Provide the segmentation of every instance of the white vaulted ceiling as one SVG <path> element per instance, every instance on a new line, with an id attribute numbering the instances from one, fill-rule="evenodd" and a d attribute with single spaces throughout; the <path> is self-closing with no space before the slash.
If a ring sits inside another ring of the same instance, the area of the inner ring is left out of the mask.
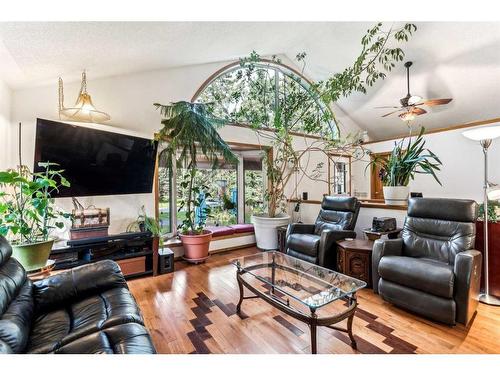
<path id="1" fill-rule="evenodd" d="M 87 69 L 93 78 L 166 68 L 231 60 L 248 55 L 253 49 L 262 55 L 282 54 L 293 60 L 296 53 L 307 51 L 306 75 L 315 80 L 323 79 L 351 64 L 360 49 L 360 38 L 374 22 L 362 23 L 331 22 L 327 23 L 295 22 L 278 23 L 260 22 L 231 23 L 213 22 L 99 22 L 66 22 L 60 23 L 49 22 L 45 23 L 0 23 L 0 78 L 15 90 L 54 81 L 60 75 L 77 80 L 83 67 Z M 441 97 L 452 97 L 453 101 L 446 106 L 429 109 L 429 114 L 420 117 L 416 123 L 433 129 L 478 120 L 500 117 L 499 85 L 500 81 L 500 23 L 417 22 L 418 29 L 411 41 L 403 46 L 407 60 L 413 60 L 411 82 L 412 94 L 428 98 Z M 372 138 L 379 139 L 406 132 L 405 124 L 396 116 L 381 118 L 385 111 L 373 107 L 384 105 L 398 105 L 398 99 L 406 95 L 404 66 L 400 64 L 386 79 L 368 90 L 367 95 L 355 94 L 339 102 L 338 106 L 360 127 L 367 130 Z"/>

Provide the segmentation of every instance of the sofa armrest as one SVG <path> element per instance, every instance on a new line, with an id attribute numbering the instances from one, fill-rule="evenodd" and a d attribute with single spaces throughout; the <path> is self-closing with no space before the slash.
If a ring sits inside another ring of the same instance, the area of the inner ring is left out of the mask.
<path id="1" fill-rule="evenodd" d="M 4 341 L 0 339 L 0 354 L 14 354 L 11 347 L 5 342 Z"/>
<path id="2" fill-rule="evenodd" d="M 323 230 L 321 233 L 321 237 L 319 246 L 318 251 L 318 263 L 319 265 L 330 269 L 337 270 L 337 246 L 336 241 L 342 240 L 346 238 L 356 238 L 356 232 L 348 230 Z"/>
<path id="3" fill-rule="evenodd" d="M 314 232 L 315 225 L 313 224 L 293 223 L 289 224 L 288 226 L 286 235 L 287 239 L 289 235 L 297 233 L 298 234 L 313 234 Z"/>
<path id="4" fill-rule="evenodd" d="M 118 287 L 128 288 L 126 282 L 118 264 L 110 260 L 104 260 L 98 262 L 74 268 L 70 270 L 62 272 L 41 280 L 34 283 L 34 298 L 37 311 L 44 311 L 49 310 L 62 304 L 110 289 Z"/>
<path id="5" fill-rule="evenodd" d="M 380 277 L 378 271 L 378 266 L 382 257 L 388 255 L 393 255 L 397 256 L 402 254 L 403 245 L 403 241 L 400 237 L 396 239 L 377 239 L 374 243 L 372 254 L 372 273 L 373 291 L 378 294 L 378 285 Z"/>
<path id="6" fill-rule="evenodd" d="M 455 277 L 454 292 L 454 297 L 456 304 L 456 318 L 457 322 L 467 325 L 472 318 L 477 308 L 480 287 L 482 266 L 482 253 L 476 250 L 469 250 L 458 253 L 455 257 L 454 273 Z"/>

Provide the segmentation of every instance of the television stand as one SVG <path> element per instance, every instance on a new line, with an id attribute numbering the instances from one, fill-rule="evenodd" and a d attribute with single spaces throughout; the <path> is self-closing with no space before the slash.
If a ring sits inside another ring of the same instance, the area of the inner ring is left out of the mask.
<path id="1" fill-rule="evenodd" d="M 55 260 L 55 270 L 67 269 L 107 259 L 115 260 L 120 266 L 125 277 L 128 278 L 157 274 L 157 265 L 158 247 L 156 242 L 150 232 L 128 232 L 122 234 L 68 241 L 63 247 L 54 247 L 49 258 Z"/>

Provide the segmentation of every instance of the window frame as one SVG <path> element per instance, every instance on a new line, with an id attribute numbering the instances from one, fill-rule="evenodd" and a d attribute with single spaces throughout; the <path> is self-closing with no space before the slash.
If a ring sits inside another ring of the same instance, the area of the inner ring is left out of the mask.
<path id="1" fill-rule="evenodd" d="M 311 92 L 311 88 L 312 82 L 299 71 L 283 63 L 267 59 L 262 59 L 258 62 L 254 63 L 256 67 L 271 69 L 284 75 L 292 79 L 308 92 L 319 107 L 324 112 L 333 113 L 332 109 L 320 99 L 314 96 Z M 216 80 L 225 74 L 230 73 L 241 68 L 239 60 L 226 65 L 215 72 L 200 86 L 191 99 L 191 103 L 197 101 L 205 89 Z M 328 125 L 336 138 L 340 137 L 340 130 L 335 121 L 328 121 Z M 321 137 L 321 134 L 316 134 L 294 131 L 290 131 L 290 134 L 295 135 L 313 137 Z M 249 127 L 251 125 L 244 123 L 228 124 Z M 261 130 L 275 131 L 272 127 L 264 127 Z M 279 89 L 278 78 L 275 81 L 275 91 Z"/>

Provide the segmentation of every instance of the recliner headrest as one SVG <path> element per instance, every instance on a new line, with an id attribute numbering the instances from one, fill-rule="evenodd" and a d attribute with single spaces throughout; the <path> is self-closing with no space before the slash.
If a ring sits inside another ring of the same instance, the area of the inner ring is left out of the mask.
<path id="1" fill-rule="evenodd" d="M 321 208 L 325 210 L 338 211 L 342 211 L 355 212 L 359 200 L 355 197 L 329 196 L 324 196 L 321 206 Z"/>
<path id="2" fill-rule="evenodd" d="M 9 243 L 4 237 L 0 235 L 0 266 L 1 266 L 7 262 L 10 258 L 12 254 L 12 249 Z"/>
<path id="3" fill-rule="evenodd" d="M 478 205 L 474 200 L 458 199 L 434 198 L 410 198 L 408 206 L 408 216 L 413 217 L 424 218 L 462 222 L 476 222 L 478 215 Z"/>

